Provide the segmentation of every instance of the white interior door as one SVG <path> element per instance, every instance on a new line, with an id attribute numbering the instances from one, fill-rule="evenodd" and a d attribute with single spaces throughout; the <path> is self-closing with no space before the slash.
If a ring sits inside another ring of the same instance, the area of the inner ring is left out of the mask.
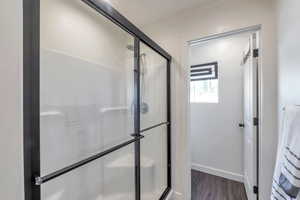
<path id="1" fill-rule="evenodd" d="M 256 199 L 256 195 L 254 192 L 254 186 L 257 186 L 257 127 L 255 118 L 257 118 L 258 114 L 257 104 L 258 68 L 257 58 L 254 54 L 254 49 L 258 49 L 258 35 L 259 34 L 255 33 L 250 36 L 248 44 L 244 53 L 244 66 L 243 64 L 244 72 L 244 179 L 246 191 L 248 198 L 248 200 L 252 200 Z"/>

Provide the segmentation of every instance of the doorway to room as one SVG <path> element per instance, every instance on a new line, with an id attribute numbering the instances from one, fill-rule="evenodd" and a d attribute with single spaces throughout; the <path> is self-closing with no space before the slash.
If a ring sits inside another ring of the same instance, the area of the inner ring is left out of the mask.
<path id="1" fill-rule="evenodd" d="M 252 27 L 191 41 L 189 45 L 190 89 L 190 100 L 191 160 L 192 200 L 205 199 L 212 198 L 216 200 L 222 199 L 235 200 L 245 199 L 252 200 L 258 199 L 259 167 L 259 100 L 260 93 L 259 80 L 259 53 L 260 49 L 259 42 L 259 33 L 260 27 Z"/>

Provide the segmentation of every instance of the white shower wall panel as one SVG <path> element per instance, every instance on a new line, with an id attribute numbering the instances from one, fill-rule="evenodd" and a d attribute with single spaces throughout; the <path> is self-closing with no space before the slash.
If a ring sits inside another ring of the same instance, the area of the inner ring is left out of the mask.
<path id="1" fill-rule="evenodd" d="M 124 76 L 124 69 L 116 70 L 112 68 L 104 67 L 97 64 L 56 52 L 47 50 L 43 50 L 41 56 L 41 88 L 41 140 L 41 154 L 42 174 L 46 174 L 71 164 L 112 145 L 128 139 L 133 131 L 133 124 L 130 118 L 132 110 L 128 109 L 131 102 L 127 102 L 126 93 L 126 76 Z M 109 110 L 102 112 L 106 108 L 113 108 L 116 107 L 125 109 Z"/>
<path id="2" fill-rule="evenodd" d="M 134 199 L 135 193 L 134 164 L 132 159 L 130 164 L 127 168 L 119 168 L 117 171 L 108 167 L 112 161 L 117 160 L 120 156 L 125 155 L 132 154 L 134 149 L 134 144 L 130 145 L 110 154 L 103 158 L 90 163 L 76 170 L 61 176 L 42 185 L 41 189 L 42 193 L 42 199 L 45 200 L 130 200 Z"/>
<path id="3" fill-rule="evenodd" d="M 67 166 L 99 152 L 114 145 L 129 139 L 133 129 L 132 110 L 130 109 L 132 102 L 126 93 L 131 81 L 127 79 L 126 72 L 126 68 L 105 66 L 61 53 L 56 51 L 42 49 L 41 54 L 40 88 L 41 103 L 40 107 L 41 111 L 41 170 L 44 175 Z M 131 199 L 134 192 L 134 183 L 130 184 L 134 179 L 134 163 L 130 163 L 129 167 L 120 167 L 113 170 L 108 167 L 110 163 L 121 158 L 125 155 L 133 155 L 133 148 L 126 148 L 105 157 L 86 167 L 71 172 L 67 175 L 49 182 L 42 191 L 43 199 L 50 200 L 58 200 L 69 199 L 80 200 L 84 199 L 99 200 L 110 199 L 114 200 L 123 199 Z"/>

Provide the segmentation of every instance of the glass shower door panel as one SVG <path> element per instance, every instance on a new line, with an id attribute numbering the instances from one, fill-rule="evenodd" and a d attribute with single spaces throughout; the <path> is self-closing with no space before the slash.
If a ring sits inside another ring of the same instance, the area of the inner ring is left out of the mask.
<path id="1" fill-rule="evenodd" d="M 147 128 L 154 125 L 167 121 L 167 66 L 167 60 L 158 53 L 154 51 L 145 44 L 141 43 L 140 48 L 140 93 L 141 129 Z"/>
<path id="2" fill-rule="evenodd" d="M 166 125 L 163 125 L 145 132 L 144 131 L 145 137 L 141 142 L 141 186 L 142 200 L 155 200 L 159 199 L 167 187 L 167 172 L 168 168 L 167 163 L 167 129 Z"/>
<path id="3" fill-rule="evenodd" d="M 40 56 L 40 120 L 41 174 L 45 175 L 67 166 L 108 148 L 132 138 L 133 128 L 133 114 L 132 110 L 133 98 L 133 89 L 134 83 L 133 79 L 134 57 L 133 53 L 128 46 L 133 46 L 134 41 L 133 37 L 83 2 L 78 0 L 43 0 L 39 2 L 41 7 L 40 40 L 41 45 Z"/>
<path id="4" fill-rule="evenodd" d="M 134 145 L 132 144 L 97 160 L 50 181 L 42 185 L 41 190 L 41 200 L 132 200 L 135 198 L 134 159 Z"/>

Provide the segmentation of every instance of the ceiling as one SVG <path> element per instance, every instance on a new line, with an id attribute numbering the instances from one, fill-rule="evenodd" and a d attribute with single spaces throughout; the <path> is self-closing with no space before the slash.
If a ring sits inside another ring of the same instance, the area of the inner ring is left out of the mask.
<path id="1" fill-rule="evenodd" d="M 160 19 L 165 17 L 170 16 L 185 9 L 193 7 L 199 4 L 207 3 L 216 1 L 218 0 L 104 0 L 114 6 L 120 13 L 126 17 L 132 22 L 138 26 L 140 26 L 154 22 Z"/>

